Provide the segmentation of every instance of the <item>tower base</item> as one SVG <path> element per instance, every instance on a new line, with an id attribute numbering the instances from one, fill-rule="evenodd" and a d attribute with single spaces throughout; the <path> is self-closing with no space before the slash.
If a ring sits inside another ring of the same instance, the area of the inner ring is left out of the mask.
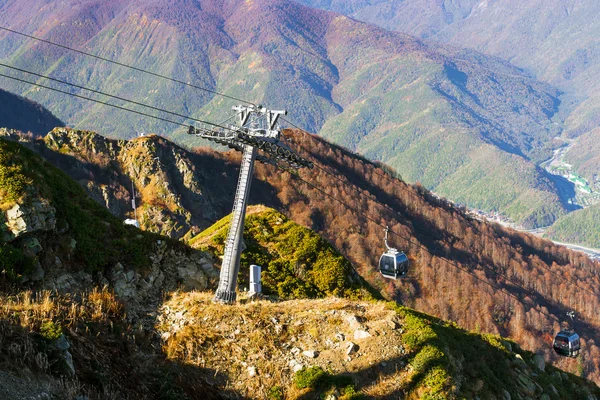
<path id="1" fill-rule="evenodd" d="M 236 302 L 236 296 L 237 296 L 235 291 L 224 291 L 219 289 L 218 291 L 217 289 L 215 296 L 213 300 L 215 302 L 226 304 L 232 304 Z"/>

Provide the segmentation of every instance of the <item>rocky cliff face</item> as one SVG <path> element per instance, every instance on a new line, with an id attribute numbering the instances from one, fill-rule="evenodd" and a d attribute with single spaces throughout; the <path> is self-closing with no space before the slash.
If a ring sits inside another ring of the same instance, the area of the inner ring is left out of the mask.
<path id="1" fill-rule="evenodd" d="M 57 255 L 53 266 L 45 266 L 51 272 L 46 275 L 41 285 L 42 289 L 52 290 L 62 293 L 84 291 L 93 286 L 106 286 L 112 289 L 119 298 L 127 302 L 140 303 L 157 302 L 162 292 L 179 289 L 184 290 L 207 290 L 216 286 L 219 271 L 214 268 L 215 259 L 205 252 L 189 252 L 174 248 L 163 240 L 158 239 L 148 255 L 151 262 L 142 268 L 137 268 L 131 265 L 119 262 L 105 272 L 93 274 L 85 271 L 64 271 L 61 259 Z M 30 275 L 24 275 L 24 281 L 30 279 Z"/>
<path id="2" fill-rule="evenodd" d="M 162 138 L 154 135 L 137 138 L 129 141 L 108 139 L 91 132 L 60 128 L 52 130 L 44 139 L 45 146 L 56 154 L 44 152 L 43 155 L 51 159 L 82 185 L 93 199 L 107 207 L 113 215 L 123 219 L 134 218 L 133 201 L 135 196 L 137 211 L 137 218 L 142 228 L 174 238 L 179 239 L 191 231 L 196 232 L 208 226 L 222 214 L 225 205 L 222 194 L 219 190 L 204 191 L 205 180 L 214 178 L 209 172 L 197 169 L 184 150 L 171 144 L 167 146 Z"/>
<path id="3" fill-rule="evenodd" d="M 0 210 L 0 259 L 4 273 L 0 280 L 1 285 L 6 278 L 14 283 L 27 284 L 36 289 L 47 289 L 62 293 L 84 292 L 94 286 L 109 286 L 118 297 L 132 305 L 146 305 L 159 301 L 163 292 L 177 289 L 190 290 L 206 290 L 214 287 L 219 272 L 213 267 L 214 259 L 210 254 L 194 250 L 166 238 L 124 226 L 122 221 L 114 218 L 99 205 L 89 200 L 85 192 L 65 175 L 13 140 L 19 138 L 12 133 L 4 132 L 11 141 L 0 139 L 1 168 L 12 173 L 1 185 L 3 192 L 17 190 L 10 186 L 17 173 L 20 181 L 25 182 L 10 202 L 2 201 L 4 208 Z M 81 132 L 71 135 L 66 130 L 56 130 L 45 139 L 48 145 L 60 151 L 83 146 L 90 157 L 95 154 L 101 157 L 118 156 L 119 152 L 126 152 L 119 143 L 109 141 L 95 135 Z M 107 186 L 93 185 L 107 200 L 107 205 L 119 205 L 119 199 Z M 142 188 L 148 184 L 141 173 L 134 178 Z M 82 158 L 73 163 L 73 168 L 84 165 Z M 79 172 L 93 174 L 93 167 Z M 112 188 L 119 191 L 116 183 Z M 35 143 L 25 142 L 31 147 Z"/>

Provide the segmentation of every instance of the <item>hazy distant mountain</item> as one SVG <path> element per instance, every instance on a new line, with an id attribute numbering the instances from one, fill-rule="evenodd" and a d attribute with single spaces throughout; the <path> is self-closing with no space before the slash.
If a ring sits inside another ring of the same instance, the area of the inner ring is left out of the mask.
<path id="1" fill-rule="evenodd" d="M 0 89 L 0 103 L 3 107 L 0 107 L 0 126 L 27 132 L 29 131 L 36 135 L 45 135 L 47 132 L 55 127 L 64 126 L 64 123 L 57 118 L 50 112 L 39 104 L 22 97 Z"/>
<path id="2" fill-rule="evenodd" d="M 276 108 L 286 108 L 294 122 L 374 159 L 388 163 L 410 181 L 418 181 L 443 195 L 475 207 L 500 210 L 528 226 L 548 224 L 565 211 L 553 185 L 531 161 L 550 155 L 550 140 L 560 130 L 553 120 L 559 104 L 559 90 L 537 81 L 506 62 L 476 52 L 427 43 L 404 34 L 391 32 L 332 13 L 307 8 L 290 1 L 203 0 L 198 2 L 157 0 L 149 2 L 73 0 L 58 2 L 12 0 L 4 2 L 0 9 L 0 24 L 130 64 Z M 147 76 L 3 32 L 0 36 L 0 55 L 11 64 L 187 114 L 217 122 L 228 117 L 234 101 Z M 45 105 L 73 126 L 102 131 L 118 137 L 132 137 L 136 131 L 156 131 L 184 141 L 182 128 L 89 103 L 21 84 L 17 85 L 3 78 L 2 84 Z"/>
<path id="3" fill-rule="evenodd" d="M 566 126 L 571 135 L 577 135 L 600 125 L 600 82 L 598 78 L 600 70 L 600 26 L 597 22 L 600 17 L 600 2 L 593 0 L 508 0 L 502 1 L 472 0 L 351 0 L 297 0 L 301 3 L 335 11 L 390 29 L 442 42 L 475 49 L 504 59 L 535 74 L 537 78 L 555 85 L 570 95 L 564 112 L 568 115 Z"/>

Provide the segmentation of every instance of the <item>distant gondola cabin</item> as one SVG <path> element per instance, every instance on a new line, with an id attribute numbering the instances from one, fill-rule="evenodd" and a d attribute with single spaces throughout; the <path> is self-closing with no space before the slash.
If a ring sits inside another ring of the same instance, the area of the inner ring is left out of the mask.
<path id="1" fill-rule="evenodd" d="M 399 252 L 394 249 L 390 249 L 382 255 L 379 261 L 379 271 L 384 277 L 394 279 L 400 278 L 406 275 L 408 271 L 409 263 L 409 259 L 403 252 Z"/>
<path id="2" fill-rule="evenodd" d="M 556 353 L 563 356 L 574 357 L 578 357 L 580 350 L 580 338 L 578 334 L 573 331 L 563 330 L 555 336 L 553 347 Z"/>

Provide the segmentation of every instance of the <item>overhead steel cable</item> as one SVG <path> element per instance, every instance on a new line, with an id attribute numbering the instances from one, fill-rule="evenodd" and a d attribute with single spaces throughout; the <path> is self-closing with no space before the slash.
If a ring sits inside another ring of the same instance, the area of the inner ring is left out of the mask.
<path id="1" fill-rule="evenodd" d="M 161 112 L 168 113 L 173 115 L 233 131 L 233 129 L 206 121 L 200 120 L 142 103 L 120 97 L 72 83 L 32 72 L 27 70 L 10 66 L 6 64 L 0 63 L 0 65 L 9 68 L 67 85 L 99 94 L 133 104 L 149 108 Z M 186 124 L 134 110 L 124 107 L 94 99 L 47 86 L 2 74 L 0 76 L 5 77 L 51 90 L 86 100 L 113 107 L 124 111 L 128 111 L 136 114 L 153 118 L 176 125 L 187 127 L 189 125 Z M 430 232 L 413 224 L 416 227 L 424 231 L 437 240 L 445 242 L 454 248 L 454 246 L 446 241 L 437 237 Z M 499 275 L 509 282 L 516 286 L 520 286 L 510 279 L 498 271 L 494 270 L 493 272 Z M 359 193 L 364 196 L 389 209 L 392 209 L 369 196 Z M 530 294 L 536 296 L 530 290 L 521 286 L 522 289 Z M 334 177 L 332 173 L 319 166 L 321 170 Z M 338 180 L 348 186 L 351 183 L 344 183 L 340 178 L 336 176 Z M 472 259 L 477 264 L 481 263 L 472 257 Z M 354 189 L 358 192 L 358 188 Z M 398 212 L 391 210 L 395 213 Z"/>
<path id="2" fill-rule="evenodd" d="M 418 194 L 413 192 L 402 186 L 399 186 L 395 180 L 395 178 L 389 176 L 384 174 L 379 174 L 375 172 L 372 173 L 377 176 L 378 176 L 387 180 L 392 183 L 399 188 L 414 196 L 418 198 Z M 302 132 L 306 132 L 306 130 L 300 127 L 287 119 L 283 117 L 281 119 Z M 473 228 L 477 229 L 476 227 Z"/>
<path id="3" fill-rule="evenodd" d="M 319 169 L 348 188 L 354 190 L 359 196 L 363 196 L 372 201 L 403 219 L 406 220 L 399 212 L 375 197 L 370 195 L 364 194 L 363 191 L 350 181 L 344 180 L 337 175 L 315 163 L 314 165 Z M 442 238 L 429 230 L 417 224 L 411 222 L 411 225 L 415 228 L 427 234 L 433 238 L 448 245 L 452 248 L 461 251 L 461 249 L 456 248 L 453 243 L 449 243 L 447 239 Z M 476 259 L 473 254 L 469 254 L 470 259 L 477 264 L 483 264 L 485 261 Z M 295 142 L 297 148 L 298 147 L 306 153 L 310 155 L 310 151 L 305 147 Z M 545 265 L 542 265 L 545 269 L 558 278 L 563 279 Z M 575 281 L 575 285 L 579 288 L 595 296 L 597 295 L 590 290 L 580 287 Z M 497 271 L 493 271 L 501 276 L 504 276 Z M 535 294 L 528 289 L 524 289 L 530 291 L 528 292 L 533 295 Z M 509 278 L 505 277 L 505 279 L 514 283 Z M 313 156 L 312 156 L 315 160 L 317 159 Z"/>
<path id="4" fill-rule="evenodd" d="M 210 93 L 237 101 L 245 104 L 256 105 L 255 103 L 210 89 L 179 80 L 163 75 L 149 71 L 130 65 L 93 54 L 64 45 L 11 29 L 6 27 L 0 26 L 0 30 L 2 30 L 35 40 L 44 43 L 78 53 L 93 58 L 154 76 Z M 85 96 L 77 96 L 77 97 L 129 111 L 142 115 L 149 116 L 149 115 L 132 110 L 84 97 Z M 385 175 L 374 173 L 374 174 L 391 182 L 395 183 L 391 178 Z M 577 287 L 595 296 L 596 294 L 587 289 L 583 288 L 576 284 Z M 412 195 L 417 197 L 417 194 L 412 192 L 406 188 L 398 186 Z M 288 120 L 283 118 L 287 122 L 298 129 L 304 130 Z M 544 267 L 557 278 L 563 279 L 548 268 Z M 46 88 L 60 92 L 68 93 L 47 87 Z M 158 118 L 164 121 L 175 123 L 162 118 Z M 147 107 L 156 109 L 155 107 L 144 105 Z M 472 226 L 476 230 L 480 232 L 476 226 Z M 199 122 L 201 122 L 192 118 L 188 118 Z M 6 75 L 0 75 L 7 77 Z M 41 87 L 45 86 L 37 85 Z M 86 90 L 92 90 L 86 88 Z M 162 112 L 168 112 L 164 110 Z M 438 238 L 436 240 L 442 240 Z"/>
<path id="5" fill-rule="evenodd" d="M 477 260 L 471 255 L 470 259 L 478 266 L 481 266 L 483 271 L 489 271 L 499 276 L 508 283 L 522 290 L 533 298 L 541 297 L 541 293 L 535 293 L 530 289 L 525 287 L 520 283 L 516 282 L 503 273 L 489 267 L 483 262 Z M 385 226 L 379 223 L 374 219 L 366 215 L 356 208 L 351 206 L 317 186 L 306 181 L 297 174 L 292 174 L 297 178 L 302 180 L 313 188 L 333 199 L 338 202 L 351 211 L 371 221 L 384 228 L 387 228 Z M 429 251 L 426 247 L 407 238 L 391 230 L 389 232 L 407 241 L 408 243 L 425 250 Z M 552 307 L 557 307 L 557 306 L 544 299 L 547 304 Z M 437 256 L 440 259 L 449 262 L 446 258 Z M 442 241 L 454 248 L 453 245 L 443 240 Z M 290 173 L 287 169 L 277 166 L 281 169 Z"/>
<path id="6" fill-rule="evenodd" d="M 317 168 L 341 183 L 345 186 L 351 189 L 356 192 L 361 196 L 363 196 L 369 199 L 379 205 L 385 208 L 389 211 L 402 218 L 403 220 L 407 221 L 407 218 L 401 215 L 400 215 L 399 211 L 395 210 L 389 205 L 384 203 L 379 200 L 374 196 L 364 194 L 363 191 L 354 184 L 329 171 L 325 168 L 317 164 L 313 164 Z M 439 241 L 444 241 L 444 239 L 438 235 L 423 227 L 417 224 L 410 222 L 412 226 L 421 231 L 428 234 L 432 237 Z M 298 147 L 304 151 L 305 153 L 310 155 L 310 152 L 303 146 L 299 144 L 295 143 L 295 146 L 287 144 L 291 147 Z M 313 155 L 312 158 L 317 160 Z"/>
<path id="7" fill-rule="evenodd" d="M 329 175 L 346 186 L 356 191 L 360 196 L 364 196 L 397 215 L 399 215 L 398 211 L 394 210 L 388 205 L 383 203 L 376 198 L 366 195 L 357 187 L 352 183 L 348 181 L 345 181 L 338 176 L 315 163 L 318 169 Z M 514 282 L 514 281 L 504 274 L 495 269 L 486 266 L 483 260 L 478 260 L 471 254 L 469 254 L 469 258 L 477 265 L 482 265 L 485 269 L 498 275 L 508 282 L 520 288 L 526 292 L 531 296 L 536 297 L 542 296 L 541 293 L 536 293 L 520 284 Z M 453 244 L 442 238 L 436 235 L 426 228 L 421 227 L 417 224 L 412 223 L 412 226 L 426 233 L 433 238 L 437 240 L 445 243 L 455 250 L 462 251 L 456 248 Z M 596 296 L 596 294 L 591 291 L 580 286 L 575 281 L 575 286 L 592 295 Z M 307 154 L 311 154 L 309 150 L 300 144 L 294 143 L 299 147 Z M 291 124 L 301 131 L 306 132 L 283 117 L 282 119 Z M 544 269 L 548 270 L 553 275 L 558 277 L 549 267 L 542 265 Z M 544 299 L 549 306 L 553 304 Z M 381 175 L 374 173 L 376 175 L 382 176 Z M 312 156 L 315 160 L 317 159 L 313 156 Z"/>
<path id="8" fill-rule="evenodd" d="M 221 125 L 228 120 L 237 116 L 240 113 L 228 118 L 220 124 L 216 124 L 211 122 L 198 119 L 177 113 L 113 95 L 103 92 L 78 85 L 65 81 L 39 74 L 26 70 L 0 63 L 0 66 L 16 69 L 21 72 L 27 73 L 77 88 L 99 94 L 126 102 L 183 118 L 220 128 L 231 132 L 235 135 L 238 134 L 244 136 L 244 134 L 237 129 Z M 192 128 L 190 125 L 135 110 L 121 106 L 65 91 L 22 79 L 3 74 L 0 74 L 1 77 L 4 77 L 61 93 L 74 96 L 81 99 L 87 100 L 112 107 L 122 110 L 153 118 L 188 128 L 188 130 Z M 269 159 L 261 155 L 257 155 L 257 160 L 262 163 L 272 163 Z M 221 143 L 224 145 L 242 152 L 241 148 L 230 143 Z M 209 132 L 214 132 L 203 128 L 194 128 L 196 131 Z M 268 153 L 268 149 L 260 148 L 258 149 Z"/>
<path id="9" fill-rule="evenodd" d="M 411 191 L 407 188 L 397 184 L 397 178 L 393 178 L 386 174 L 380 174 L 376 172 L 372 173 L 377 176 L 387 180 L 387 181 L 392 183 L 396 187 L 397 187 L 411 195 L 419 199 L 419 197 L 417 193 Z M 289 124 L 302 132 L 306 132 L 305 130 L 292 122 L 282 117 L 282 121 L 283 120 Z M 479 233 L 482 233 L 476 226 L 472 225 L 470 226 Z M 310 152 L 307 149 L 303 148 L 306 152 Z"/>
<path id="10" fill-rule="evenodd" d="M 42 88 L 47 89 L 82 99 L 94 102 L 105 105 L 125 111 L 148 117 L 154 118 L 162 121 L 181 126 L 188 127 L 188 124 L 178 122 L 157 116 L 120 106 L 84 96 L 72 93 L 40 84 L 0 73 L 0 77 L 4 77 L 24 83 L 30 84 Z"/>
<path id="11" fill-rule="evenodd" d="M 185 115 L 146 104 L 129 99 L 107 93 L 99 90 L 93 89 L 66 81 L 41 74 L 20 68 L 19 68 L 0 62 L 0 66 L 4 67 L 24 73 L 36 76 L 45 79 L 76 88 L 87 91 L 105 96 L 118 100 L 144 107 L 160 112 L 169 114 L 189 120 L 209 125 L 223 129 L 232 131 L 236 131 L 229 127 L 224 126 L 221 124 L 216 124 L 208 121 L 202 120 Z M 90 100 L 92 99 L 85 97 L 81 97 Z M 232 118 L 231 116 L 226 121 Z M 181 124 L 185 126 L 189 125 Z M 171 122 L 171 121 L 165 120 Z"/>
<path id="12" fill-rule="evenodd" d="M 90 53 L 63 45 L 44 39 L 5 27 L 0 26 L 0 30 L 3 30 L 9 32 L 41 42 L 48 44 L 71 51 L 103 61 L 134 70 L 143 73 L 184 85 L 216 95 L 250 105 L 256 105 L 254 103 L 210 89 L 156 73 L 137 67 Z"/>

